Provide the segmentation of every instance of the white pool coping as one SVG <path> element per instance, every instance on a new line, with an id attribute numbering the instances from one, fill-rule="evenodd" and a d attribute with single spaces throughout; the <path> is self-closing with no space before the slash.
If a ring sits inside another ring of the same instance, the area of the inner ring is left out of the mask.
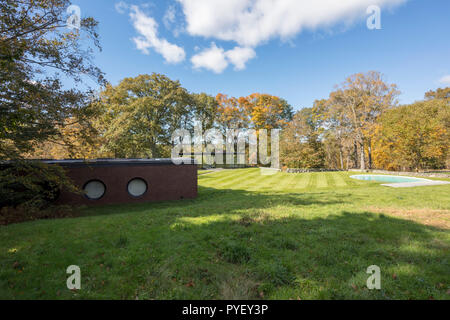
<path id="1" fill-rule="evenodd" d="M 353 175 L 349 177 L 351 178 L 363 181 L 378 181 L 376 180 L 369 180 L 359 179 L 356 177 L 373 176 L 387 177 L 398 178 L 407 178 L 413 180 L 417 180 L 415 181 L 409 181 L 412 182 L 431 181 L 434 181 L 425 178 L 419 177 L 415 177 L 403 175 L 395 175 L 377 174 L 361 174 L 357 175 Z M 403 182 L 397 182 L 400 183 L 405 183 Z"/>
<path id="2" fill-rule="evenodd" d="M 450 182 L 445 181 L 425 180 L 427 181 L 409 182 L 398 183 L 380 184 L 383 186 L 397 188 L 420 187 L 422 186 L 426 186 L 445 185 L 450 184 Z"/>
<path id="3" fill-rule="evenodd" d="M 371 176 L 396 177 L 394 178 L 403 177 L 413 179 L 418 181 L 405 182 L 387 183 L 381 184 L 381 186 L 391 187 L 396 188 L 404 188 L 415 187 L 428 186 L 445 185 L 450 184 L 450 182 L 446 181 L 434 180 L 430 180 L 428 179 L 415 177 L 399 175 L 394 175 L 374 174 L 369 174 Z M 361 174 L 359 175 L 354 175 L 350 176 L 351 178 L 356 179 L 362 181 L 366 181 L 355 178 L 357 177 L 364 176 L 368 176 L 368 174 Z M 377 180 L 372 180 L 372 182 L 376 181 Z"/>

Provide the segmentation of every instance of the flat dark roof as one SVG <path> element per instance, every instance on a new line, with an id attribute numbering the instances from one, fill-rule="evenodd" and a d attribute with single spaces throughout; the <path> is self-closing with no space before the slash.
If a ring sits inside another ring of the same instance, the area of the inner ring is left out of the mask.
<path id="1" fill-rule="evenodd" d="M 56 164 L 65 167 L 101 166 L 125 166 L 148 165 L 175 165 L 172 159 L 162 158 L 164 159 L 97 159 L 93 160 L 77 159 L 69 159 L 61 160 L 47 159 L 43 159 L 29 160 L 32 161 L 37 161 L 42 162 L 48 164 Z M 182 160 L 185 162 L 179 165 L 192 165 L 197 163 L 194 159 L 186 158 L 177 158 L 176 160 Z M 10 163 L 8 160 L 4 164 Z"/>

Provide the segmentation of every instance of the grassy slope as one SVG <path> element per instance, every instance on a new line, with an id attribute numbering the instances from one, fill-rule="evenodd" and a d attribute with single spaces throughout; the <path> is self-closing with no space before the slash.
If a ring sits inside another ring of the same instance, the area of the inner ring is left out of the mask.
<path id="1" fill-rule="evenodd" d="M 199 199 L 173 202 L 82 209 L 82 218 L 23 223 L 0 228 L 0 298 L 101 298 L 150 299 L 234 299 L 238 298 L 293 299 L 377 299 L 422 298 L 449 299 L 450 271 L 449 250 L 450 186 L 395 189 L 380 186 L 376 183 L 350 179 L 348 173 L 277 174 L 263 177 L 257 169 L 223 171 L 199 176 Z M 69 291 L 65 285 L 67 277 L 65 270 L 71 264 L 81 266 L 82 288 L 79 292 Z M 364 272 L 371 265 L 380 265 L 382 274 L 382 291 L 369 291 L 365 286 L 368 275 Z"/>

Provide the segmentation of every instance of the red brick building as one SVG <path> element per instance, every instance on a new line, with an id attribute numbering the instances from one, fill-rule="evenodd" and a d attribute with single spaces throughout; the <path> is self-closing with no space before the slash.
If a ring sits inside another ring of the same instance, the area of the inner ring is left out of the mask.
<path id="1" fill-rule="evenodd" d="M 194 161 L 188 160 L 189 164 L 174 165 L 171 159 L 107 159 L 90 161 L 80 160 L 55 160 L 43 161 L 49 164 L 59 165 L 64 168 L 76 186 L 83 190 L 83 194 L 75 194 L 65 190 L 61 190 L 57 200 L 57 204 L 82 205 L 95 205 L 152 202 L 157 201 L 175 200 L 195 198 L 197 194 L 197 166 Z"/>

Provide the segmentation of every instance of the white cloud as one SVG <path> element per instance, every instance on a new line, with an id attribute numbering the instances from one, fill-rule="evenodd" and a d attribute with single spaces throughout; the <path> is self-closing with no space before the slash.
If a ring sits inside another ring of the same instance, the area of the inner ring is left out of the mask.
<path id="1" fill-rule="evenodd" d="M 222 48 L 218 47 L 215 43 L 211 43 L 211 47 L 206 49 L 195 55 L 191 59 L 194 69 L 201 69 L 203 68 L 214 72 L 218 74 L 221 73 L 228 67 L 229 63 L 233 64 L 235 66 L 235 70 L 241 70 L 245 69 L 245 66 L 248 61 L 256 56 L 255 52 L 252 48 L 248 48 L 236 47 L 234 49 L 226 51 Z"/>
<path id="2" fill-rule="evenodd" d="M 172 25 L 175 21 L 176 17 L 176 12 L 174 6 L 170 5 L 172 6 L 169 6 L 164 16 L 163 17 L 163 22 L 164 24 L 167 29 L 170 29 L 171 23 Z"/>
<path id="3" fill-rule="evenodd" d="M 247 62 L 256 57 L 255 47 L 273 39 L 280 39 L 284 41 L 289 41 L 304 30 L 315 30 L 321 28 L 327 28 L 340 24 L 349 26 L 359 19 L 364 19 L 368 17 L 366 11 L 369 6 L 376 5 L 383 9 L 396 7 L 407 0 L 303 0 L 175 0 L 180 4 L 185 20 L 179 21 L 176 5 L 169 5 L 162 19 L 162 23 L 176 37 L 182 32 L 194 37 L 200 37 L 233 42 L 237 44 L 232 50 L 226 51 L 214 43 L 208 48 L 196 51 L 191 59 L 194 69 L 206 69 L 221 74 L 231 63 L 236 71 L 245 69 Z M 124 12 L 129 11 L 132 22 L 139 35 L 133 38 L 136 48 L 146 54 L 152 49 L 161 54 L 168 63 L 178 63 L 185 60 L 186 54 L 183 48 L 162 38 L 158 37 L 158 24 L 155 19 L 140 10 L 143 6 L 130 5 L 122 0 L 115 5 L 117 12 Z"/>
<path id="4" fill-rule="evenodd" d="M 125 13 L 129 6 L 128 5 L 128 4 L 123 1 L 122 1 L 115 3 L 115 8 L 118 13 L 123 14 Z"/>
<path id="5" fill-rule="evenodd" d="M 140 36 L 132 38 L 137 48 L 145 54 L 149 54 L 149 48 L 151 48 L 163 56 L 167 63 L 178 63 L 184 61 L 186 55 L 183 48 L 169 42 L 165 39 L 157 37 L 158 24 L 152 17 L 148 16 L 140 10 L 138 6 L 134 5 L 130 7 L 130 17 L 134 27 Z"/>
<path id="6" fill-rule="evenodd" d="M 167 9 L 162 19 L 163 22 L 166 29 L 171 30 L 173 35 L 177 37 L 184 31 L 183 24 L 181 23 L 177 23 L 177 13 L 176 9 L 174 5 L 170 5 Z"/>
<path id="7" fill-rule="evenodd" d="M 223 72 L 228 66 L 228 62 L 225 56 L 224 49 L 217 47 L 215 43 L 212 43 L 210 48 L 206 49 L 195 55 L 191 59 L 192 64 L 195 69 L 199 69 L 203 68 L 214 72 L 218 74 Z"/>
<path id="8" fill-rule="evenodd" d="M 255 47 L 273 38 L 288 39 L 296 35 L 305 29 L 313 29 L 330 26 L 340 22 L 348 23 L 360 17 L 366 17 L 366 9 L 371 5 L 377 5 L 381 7 L 395 6 L 405 2 L 407 0 L 349 0 L 343 1 L 329 0 L 210 0 L 177 0 L 182 6 L 187 25 L 186 31 L 193 36 L 199 36 L 227 41 L 233 41 L 244 47 Z"/>
<path id="9" fill-rule="evenodd" d="M 256 55 L 255 51 L 251 48 L 247 48 L 235 47 L 235 48 L 226 52 L 225 54 L 229 61 L 235 66 L 235 70 L 241 70 L 245 69 L 246 62 L 254 58 Z"/>
<path id="10" fill-rule="evenodd" d="M 450 75 L 445 75 L 447 76 L 444 76 L 438 81 L 443 84 L 447 84 L 450 85 Z"/>

